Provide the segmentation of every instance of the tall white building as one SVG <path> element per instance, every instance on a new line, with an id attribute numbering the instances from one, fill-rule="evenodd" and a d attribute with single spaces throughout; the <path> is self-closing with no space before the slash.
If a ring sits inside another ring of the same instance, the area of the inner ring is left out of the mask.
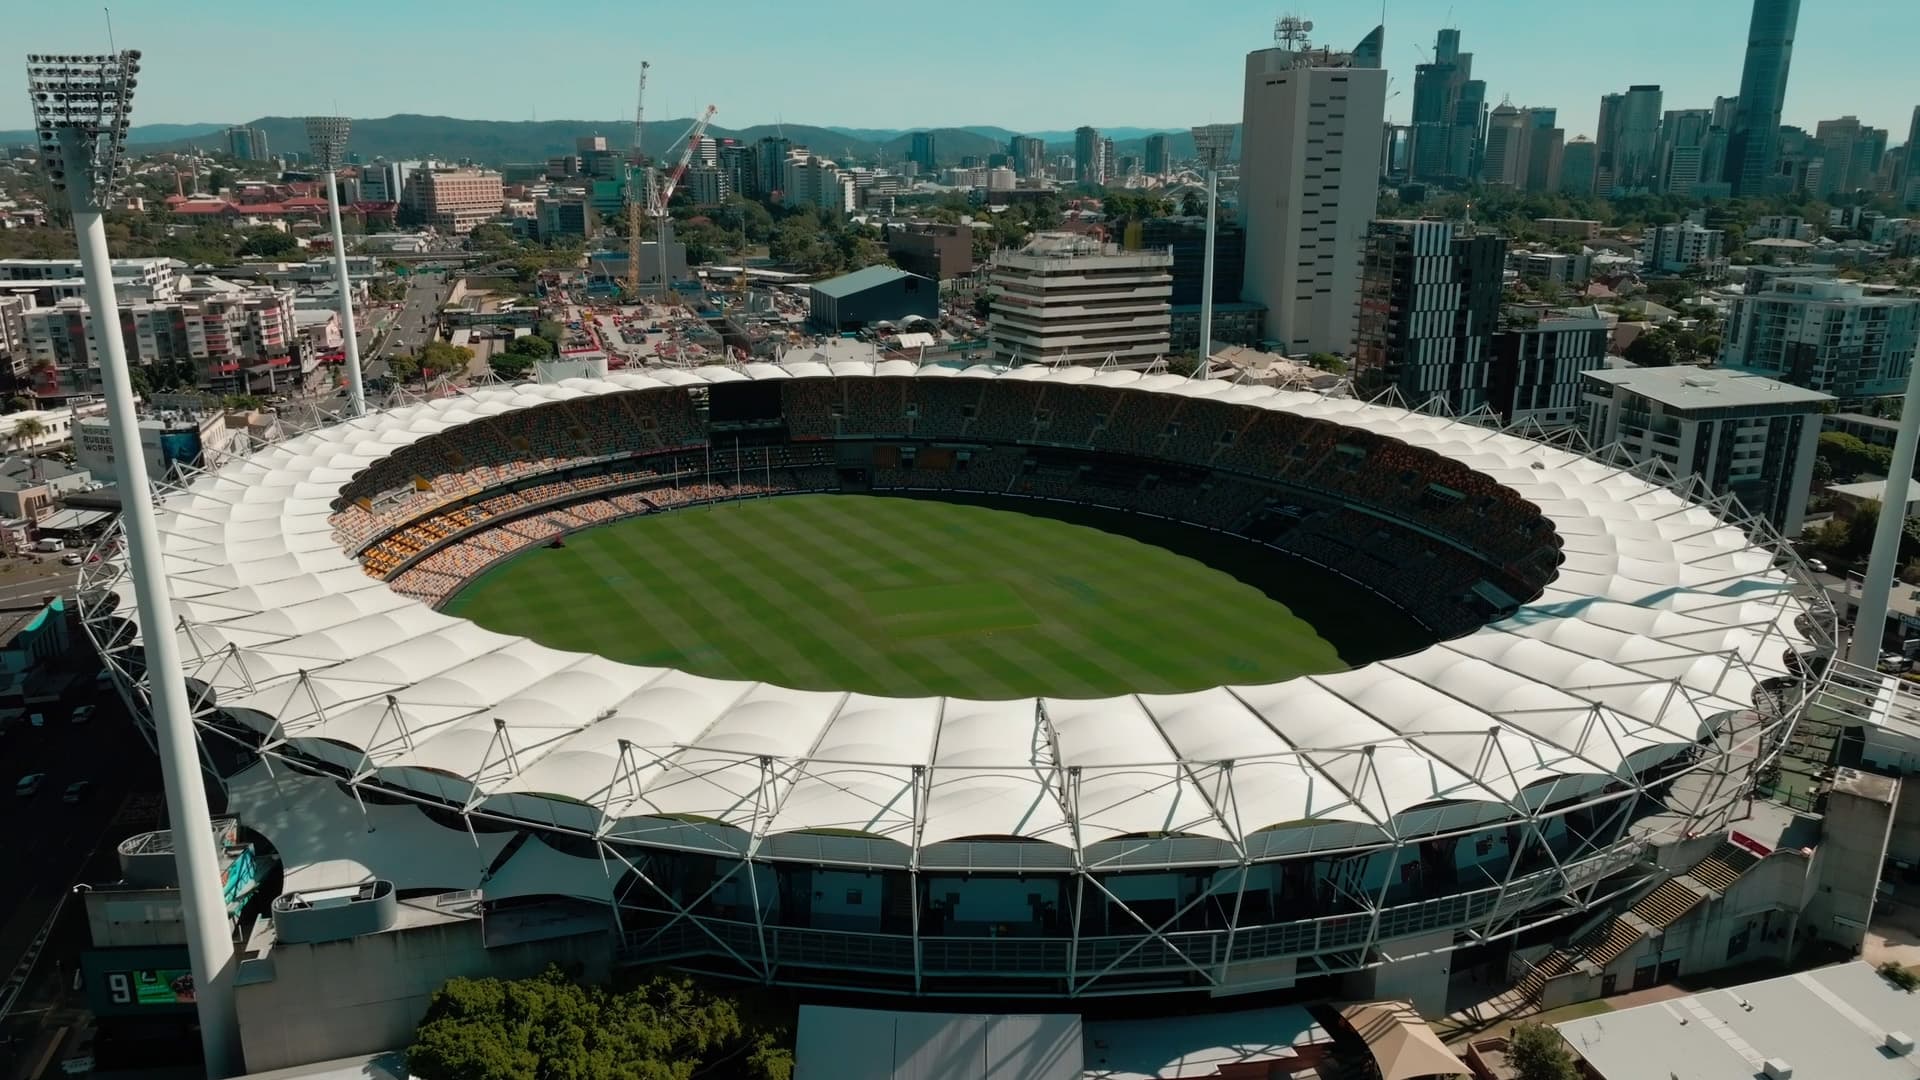
<path id="1" fill-rule="evenodd" d="M 1354 347 L 1362 260 L 1367 229 L 1376 209 L 1387 74 L 1383 68 L 1353 68 L 1348 54 L 1268 48 L 1249 52 L 1246 66 L 1239 196 L 1246 241 L 1243 299 L 1266 306 L 1265 337 L 1289 353 L 1317 352 L 1350 353 Z"/>
<path id="2" fill-rule="evenodd" d="M 1723 332 L 1719 365 L 1768 375 L 1848 401 L 1902 392 L 1920 343 L 1920 300 L 1866 296 L 1860 283 L 1816 278 L 1780 277 L 1767 282 L 1762 291 L 1731 299 Z"/>
<path id="3" fill-rule="evenodd" d="M 993 293 L 989 321 L 996 359 L 1008 363 L 1061 362 L 1100 364 L 1110 359 L 1122 367 L 1145 367 L 1169 353 L 1173 258 L 1171 250 L 1125 250 L 1087 236 L 1068 233 L 1040 233 L 1018 252 L 996 255 L 992 279 Z"/>
<path id="4" fill-rule="evenodd" d="M 783 173 L 782 188 L 785 200 L 790 204 L 806 204 L 837 213 L 849 213 L 855 209 L 855 183 L 852 174 L 843 173 L 835 162 L 809 153 L 796 152 L 787 159 Z"/>
<path id="5" fill-rule="evenodd" d="M 1789 536 L 1799 533 L 1803 522 L 1821 424 L 1820 407 L 1832 401 L 1831 396 L 1750 373 L 1683 365 L 1670 367 L 1622 368 L 1586 372 L 1581 416 L 1586 438 L 1595 447 L 1617 442 L 1636 462 L 1662 461 L 1677 477 L 1699 476 L 1714 493 L 1733 493 L 1747 510 L 1765 516 Z"/>

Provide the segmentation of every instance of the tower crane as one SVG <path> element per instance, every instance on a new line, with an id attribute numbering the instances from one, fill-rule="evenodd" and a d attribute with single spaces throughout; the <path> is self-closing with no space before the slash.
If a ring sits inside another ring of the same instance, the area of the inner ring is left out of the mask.
<path id="1" fill-rule="evenodd" d="M 698 146 L 699 141 L 717 110 L 717 106 L 709 105 L 687 131 L 679 158 L 671 171 L 663 174 L 649 171 L 648 213 L 655 218 L 656 232 L 656 253 L 660 276 L 659 297 L 665 300 L 669 285 L 665 258 L 670 234 L 670 220 L 668 205 Z M 637 267 L 637 259 L 630 266 Z"/>
<path id="2" fill-rule="evenodd" d="M 642 60 L 631 148 L 626 173 L 628 248 L 626 290 L 629 298 L 637 297 L 639 290 L 639 273 L 641 246 L 641 220 L 646 201 L 652 188 L 651 172 L 645 165 L 642 138 L 644 126 L 644 98 L 649 62 Z"/>

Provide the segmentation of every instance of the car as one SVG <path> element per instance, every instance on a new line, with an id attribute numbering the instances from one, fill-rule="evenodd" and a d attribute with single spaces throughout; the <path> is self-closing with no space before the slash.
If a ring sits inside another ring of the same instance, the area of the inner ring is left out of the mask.
<path id="1" fill-rule="evenodd" d="M 34 795 L 44 783 L 46 777 L 44 773 L 29 773 L 20 778 L 16 785 L 16 795 L 20 797 L 28 797 Z"/>
<path id="2" fill-rule="evenodd" d="M 1805 562 L 1806 567 L 1811 571 L 1815 573 L 1824 573 L 1828 572 L 1828 567 L 1822 560 L 1816 559 L 1807 559 Z"/>
<path id="3" fill-rule="evenodd" d="M 63 792 L 62 801 L 66 803 L 79 803 L 89 796 L 92 782 L 85 780 L 79 780 L 68 785 Z"/>
<path id="4" fill-rule="evenodd" d="M 81 565 L 85 560 L 83 553 L 76 551 L 63 555 L 61 561 L 63 565 L 74 566 Z"/>
<path id="5" fill-rule="evenodd" d="M 96 707 L 87 703 L 76 708 L 71 715 L 71 722 L 75 724 L 84 724 L 89 723 Z"/>

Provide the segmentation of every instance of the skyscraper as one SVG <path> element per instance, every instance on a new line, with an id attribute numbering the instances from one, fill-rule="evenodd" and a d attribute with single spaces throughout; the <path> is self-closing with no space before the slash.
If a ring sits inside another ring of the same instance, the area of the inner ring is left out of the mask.
<path id="1" fill-rule="evenodd" d="M 1667 110 L 1661 121 L 1659 147 L 1656 157 L 1659 187 L 1665 193 L 1688 195 L 1703 177 L 1703 157 L 1711 127 L 1712 111 L 1707 109 Z"/>
<path id="2" fill-rule="evenodd" d="M 1115 150 L 1114 141 L 1109 137 L 1103 136 L 1100 141 L 1100 148 L 1098 174 L 1096 182 L 1103 184 L 1110 182 L 1118 176 L 1118 163 Z"/>
<path id="3" fill-rule="evenodd" d="M 1045 170 L 1045 145 L 1042 139 L 1021 135 L 1015 135 L 1009 141 L 1009 157 L 1017 176 L 1024 178 L 1036 178 L 1042 176 Z"/>
<path id="4" fill-rule="evenodd" d="M 1634 85 L 1624 94 L 1609 94 L 1602 97 L 1597 140 L 1598 168 L 1595 192 L 1604 196 L 1653 188 L 1658 177 L 1657 152 L 1659 144 L 1662 92 L 1658 85 Z"/>
<path id="5" fill-rule="evenodd" d="M 1437 34 L 1433 63 L 1416 66 L 1412 122 L 1411 173 L 1414 180 L 1466 179 L 1478 176 L 1481 167 L 1486 110 L 1484 81 L 1471 79 L 1472 54 L 1459 51 L 1460 31 L 1448 27 Z"/>
<path id="6" fill-rule="evenodd" d="M 1597 162 L 1597 148 L 1593 141 L 1581 136 L 1565 144 L 1562 154 L 1562 163 L 1559 189 L 1564 193 L 1574 195 L 1592 195 L 1595 190 Z"/>
<path id="7" fill-rule="evenodd" d="M 1148 175 L 1165 175 L 1170 169 L 1169 138 L 1165 133 L 1149 135 L 1145 142 L 1144 155 L 1145 159 L 1144 170 Z"/>
<path id="8" fill-rule="evenodd" d="M 1908 137 L 1904 151 L 1904 168 L 1899 176 L 1901 203 L 1906 210 L 1920 208 L 1920 106 L 1916 106 L 1913 113 Z"/>
<path id="9" fill-rule="evenodd" d="M 1518 188 L 1522 186 L 1525 176 L 1523 119 L 1520 111 L 1506 101 L 1492 110 L 1486 134 L 1484 159 L 1481 177 L 1486 184 Z"/>
<path id="10" fill-rule="evenodd" d="M 935 137 L 932 132 L 921 131 L 912 133 L 911 137 L 909 159 L 915 162 L 921 172 L 930 173 L 937 171 L 937 163 Z"/>
<path id="11" fill-rule="evenodd" d="M 1102 140 L 1099 130 L 1090 126 L 1083 126 L 1075 130 L 1074 156 L 1075 182 L 1098 185 L 1102 182 L 1103 171 L 1100 163 Z"/>
<path id="12" fill-rule="evenodd" d="M 1266 305 L 1265 337 L 1287 352 L 1349 352 L 1354 344 L 1361 261 L 1366 230 L 1376 208 L 1387 74 L 1383 68 L 1353 68 L 1351 55 L 1297 45 L 1255 50 L 1247 55 L 1240 174 L 1240 216 L 1246 232 L 1245 300 Z"/>
<path id="13" fill-rule="evenodd" d="M 1800 0 L 1754 0 L 1740 89 L 1728 138 L 1724 177 L 1735 197 L 1764 193 L 1777 162 L 1777 138 L 1784 102 Z"/>
<path id="14" fill-rule="evenodd" d="M 1816 127 L 1817 153 L 1822 164 L 1818 194 L 1848 193 L 1871 188 L 1887 143 L 1887 131 L 1861 124 L 1856 117 L 1850 115 L 1833 120 L 1820 121 Z"/>

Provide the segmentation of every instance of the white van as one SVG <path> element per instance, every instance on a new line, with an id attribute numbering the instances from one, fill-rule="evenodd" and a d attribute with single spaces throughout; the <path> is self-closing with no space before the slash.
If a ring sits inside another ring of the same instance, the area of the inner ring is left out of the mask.
<path id="1" fill-rule="evenodd" d="M 34 551 L 44 553 L 53 553 L 61 551 L 63 547 L 62 541 L 56 538 L 41 538 L 35 542 Z"/>

